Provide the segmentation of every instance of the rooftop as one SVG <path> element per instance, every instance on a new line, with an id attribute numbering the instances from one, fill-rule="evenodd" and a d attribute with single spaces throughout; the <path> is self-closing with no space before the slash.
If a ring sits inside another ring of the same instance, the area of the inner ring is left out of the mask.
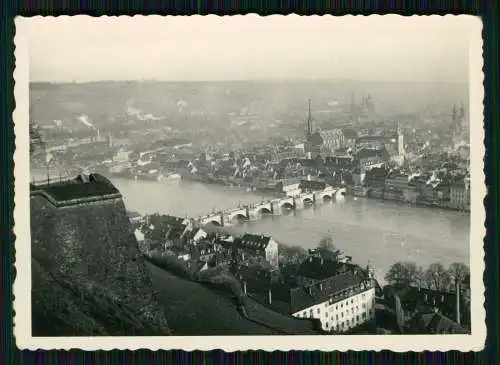
<path id="1" fill-rule="evenodd" d="M 257 250 L 264 250 L 270 242 L 271 238 L 270 236 L 260 235 L 245 233 L 242 237 L 236 240 L 237 244 L 240 248 L 243 248 Z"/>
<path id="2" fill-rule="evenodd" d="M 336 275 L 313 284 L 291 289 L 291 300 L 290 305 L 292 313 L 302 310 L 323 302 L 331 298 L 335 301 L 341 300 L 343 297 L 341 292 L 353 288 L 360 289 L 361 290 L 368 287 L 368 281 L 366 276 L 360 272 L 347 272 L 347 273 Z M 336 296 L 338 300 L 334 300 Z"/>
<path id="3" fill-rule="evenodd" d="M 444 315 L 438 312 L 433 312 L 431 313 L 427 313 L 421 314 L 417 316 L 416 327 L 416 331 L 421 331 L 427 333 L 439 334 L 446 333 L 461 334 L 465 334 L 470 333 L 457 323 Z"/>

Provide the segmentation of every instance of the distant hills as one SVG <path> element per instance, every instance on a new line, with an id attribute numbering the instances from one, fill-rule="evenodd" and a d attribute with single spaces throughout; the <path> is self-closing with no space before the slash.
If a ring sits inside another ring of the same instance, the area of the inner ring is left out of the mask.
<path id="1" fill-rule="evenodd" d="M 33 103 L 33 118 L 43 125 L 53 124 L 55 120 L 61 120 L 77 129 L 86 127 L 76 119 L 83 114 L 88 116 L 97 127 L 104 127 L 114 123 L 123 123 L 130 119 L 141 120 L 127 110 L 130 105 L 144 115 L 164 116 L 165 124 L 181 125 L 188 119 L 205 119 L 215 124 L 228 122 L 228 113 L 235 113 L 239 115 L 259 115 L 270 123 L 275 121 L 294 117 L 300 119 L 307 115 L 307 99 L 312 98 L 313 117 L 324 118 L 320 115 L 314 115 L 314 111 L 328 110 L 334 101 L 342 109 L 348 110 L 353 92 L 358 103 L 364 95 L 370 94 L 378 111 L 384 113 L 408 112 L 419 108 L 423 105 L 436 102 L 449 105 L 468 98 L 468 84 L 428 82 L 407 83 L 401 82 L 362 82 L 358 81 L 320 82 L 297 81 L 281 82 L 164 82 L 157 81 L 133 82 L 119 82 L 106 81 L 102 82 L 53 84 L 49 83 L 30 83 Z"/>

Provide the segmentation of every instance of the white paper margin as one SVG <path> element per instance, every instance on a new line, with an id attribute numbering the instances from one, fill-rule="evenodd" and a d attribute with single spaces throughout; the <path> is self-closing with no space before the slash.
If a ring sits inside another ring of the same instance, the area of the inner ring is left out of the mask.
<path id="1" fill-rule="evenodd" d="M 267 351 L 310 350 L 333 351 L 391 350 L 396 352 L 417 351 L 479 351 L 483 349 L 486 337 L 484 298 L 484 257 L 483 240 L 486 234 L 485 223 L 486 216 L 483 201 L 486 195 L 483 157 L 485 153 L 483 119 L 483 89 L 482 24 L 480 18 L 461 14 L 465 27 L 471 28 L 469 73 L 470 85 L 471 190 L 471 218 L 470 247 L 472 335 L 354 335 L 292 336 L 187 336 L 151 337 L 31 337 L 31 263 L 29 181 L 29 55 L 24 26 L 31 18 L 16 17 L 15 54 L 16 65 L 14 73 L 15 84 L 14 91 L 16 106 L 13 114 L 16 149 L 14 155 L 15 196 L 14 223 L 16 258 L 15 265 L 17 275 L 13 285 L 14 297 L 14 334 L 18 348 L 31 350 L 42 349 L 68 349 L 76 348 L 85 350 L 140 349 L 179 349 L 187 351 L 220 349 L 230 351 L 263 349 Z M 56 22 L 67 17 L 51 18 Z M 115 21 L 116 17 L 106 17 L 108 21 Z"/>

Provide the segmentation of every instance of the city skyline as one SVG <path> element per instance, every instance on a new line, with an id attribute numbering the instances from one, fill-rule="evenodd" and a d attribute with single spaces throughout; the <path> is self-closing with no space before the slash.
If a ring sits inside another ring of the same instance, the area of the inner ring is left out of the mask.
<path id="1" fill-rule="evenodd" d="M 370 17 L 323 17 L 275 16 L 264 18 L 253 15 L 233 17 L 197 16 L 187 17 L 121 17 L 110 23 L 104 18 L 93 18 L 85 16 L 54 18 L 19 19 L 17 25 L 24 28 L 30 51 L 30 73 L 32 81 L 73 82 L 153 80 L 158 81 L 238 81 L 335 80 L 464 82 L 468 80 L 468 45 L 471 35 L 472 17 L 414 17 L 406 18 L 398 16 Z"/>

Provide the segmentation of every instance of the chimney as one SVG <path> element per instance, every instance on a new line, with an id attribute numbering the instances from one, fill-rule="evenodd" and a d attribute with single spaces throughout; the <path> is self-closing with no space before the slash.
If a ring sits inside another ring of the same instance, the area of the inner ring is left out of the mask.
<path id="1" fill-rule="evenodd" d="M 457 280 L 456 287 L 456 321 L 459 325 L 461 324 L 460 321 L 460 284 Z"/>
<path id="2" fill-rule="evenodd" d="M 268 304 L 272 304 L 272 294 L 271 289 L 268 289 Z"/>

